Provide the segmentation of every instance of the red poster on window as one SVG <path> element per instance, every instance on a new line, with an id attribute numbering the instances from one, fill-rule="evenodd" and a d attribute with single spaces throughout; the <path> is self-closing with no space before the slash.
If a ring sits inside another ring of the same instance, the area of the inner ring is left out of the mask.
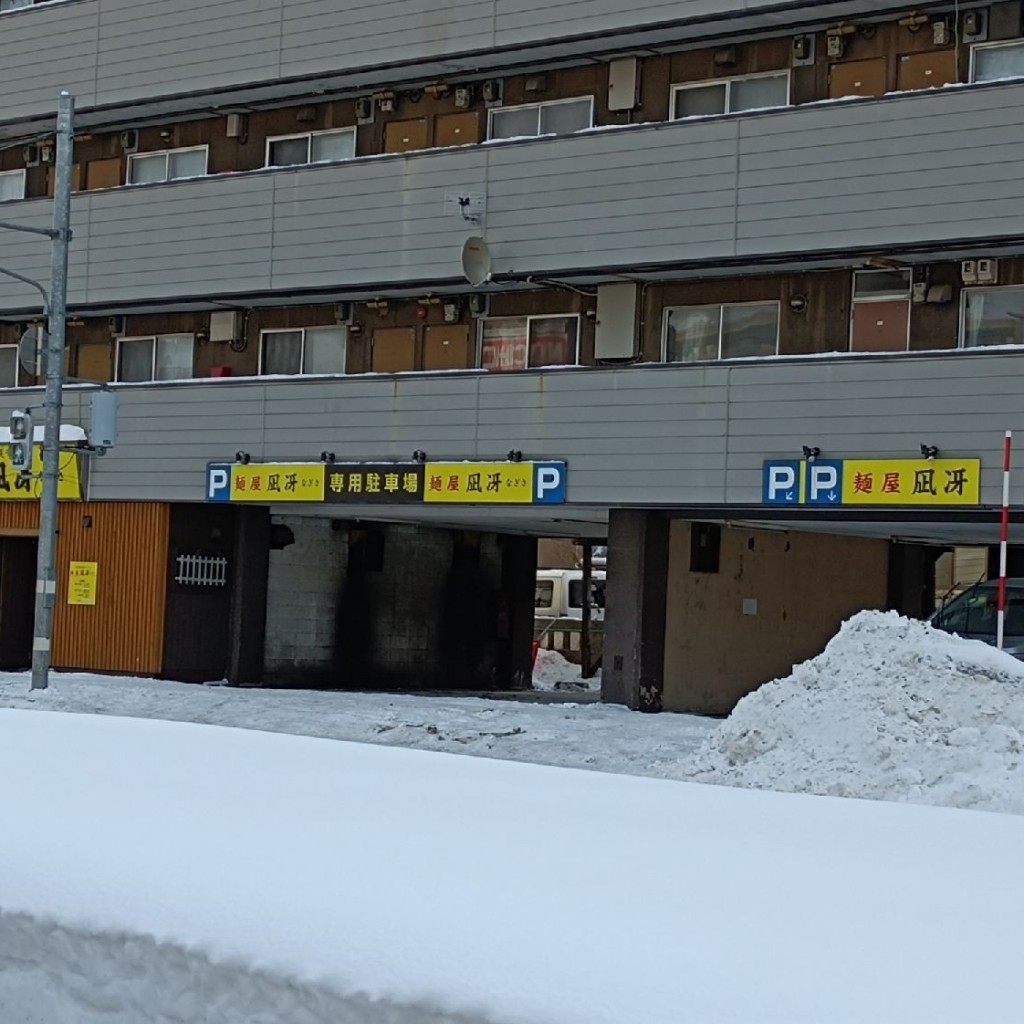
<path id="1" fill-rule="evenodd" d="M 525 319 L 485 321 L 481 352 L 481 365 L 483 369 L 498 372 L 523 369 L 527 366 L 527 327 Z"/>

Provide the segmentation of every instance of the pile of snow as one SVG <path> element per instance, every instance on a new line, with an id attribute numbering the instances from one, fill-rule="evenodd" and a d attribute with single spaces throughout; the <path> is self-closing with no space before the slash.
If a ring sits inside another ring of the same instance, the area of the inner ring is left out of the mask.
<path id="1" fill-rule="evenodd" d="M 9 1024 L 675 1024 L 681 1021 L 756 1024 L 1019 1022 L 1018 937 L 1024 906 L 1018 851 L 1024 846 L 1024 817 L 726 789 L 241 730 L 123 718 L 5 710 L 0 718 L 0 1021 Z"/>
<path id="2" fill-rule="evenodd" d="M 573 691 L 599 693 L 601 686 L 601 674 L 599 669 L 590 679 L 582 679 L 581 666 L 568 660 L 558 651 L 541 648 L 537 653 L 532 679 L 532 690 L 551 692 L 560 691 Z"/>
<path id="3" fill-rule="evenodd" d="M 846 622 L 821 655 L 796 667 L 791 676 L 770 683 L 744 698 L 693 759 L 691 779 L 737 786 L 1024 813 L 1024 768 L 1021 763 L 1024 728 L 1024 664 L 979 641 L 964 640 L 893 613 L 865 611 Z"/>

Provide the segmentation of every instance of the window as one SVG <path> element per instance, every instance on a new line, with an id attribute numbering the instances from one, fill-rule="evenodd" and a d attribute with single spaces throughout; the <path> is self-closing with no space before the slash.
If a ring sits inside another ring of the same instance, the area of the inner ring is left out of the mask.
<path id="1" fill-rule="evenodd" d="M 18 200 L 25 198 L 25 170 L 19 170 L 0 172 L 0 202 Z"/>
<path id="2" fill-rule="evenodd" d="M 666 308 L 664 354 L 665 362 L 679 362 L 771 356 L 777 354 L 779 327 L 779 302 L 763 302 L 759 303 L 733 303 L 686 307 Z"/>
<path id="3" fill-rule="evenodd" d="M 348 160 L 355 156 L 356 128 L 347 128 L 341 130 L 318 132 L 272 138 L 267 139 L 266 165 L 271 167 L 300 165 L 312 163 Z"/>
<path id="4" fill-rule="evenodd" d="M 15 10 L 32 6 L 35 0 L 0 0 L 0 13 L 11 10 Z"/>
<path id="5" fill-rule="evenodd" d="M 785 106 L 789 105 L 789 72 L 673 86 L 671 106 L 673 119 L 731 113 L 756 109 Z"/>
<path id="6" fill-rule="evenodd" d="M 153 183 L 186 178 L 204 176 L 207 172 L 208 146 L 134 155 L 129 156 L 127 183 L 132 184 Z"/>
<path id="7" fill-rule="evenodd" d="M 493 318 L 481 320 L 481 368 L 493 371 L 506 371 L 557 365 L 577 364 L 578 317 L 574 315 L 562 316 L 536 316 Z"/>
<path id="8" fill-rule="evenodd" d="M 2 345 L 0 349 L 0 388 L 6 388 L 17 387 L 19 382 L 19 368 L 18 345 Z"/>
<path id="9" fill-rule="evenodd" d="M 314 328 L 264 331 L 261 336 L 260 373 L 267 374 L 295 375 L 300 374 L 340 374 L 345 372 L 347 331 L 341 327 Z"/>
<path id="10" fill-rule="evenodd" d="M 889 269 L 858 271 L 854 272 L 850 346 L 850 351 L 895 351 L 906 350 L 909 339 L 911 275 L 910 268 Z"/>
<path id="11" fill-rule="evenodd" d="M 120 340 L 118 347 L 117 380 L 126 382 L 159 381 L 191 378 L 193 374 L 193 354 L 194 336 L 190 334 L 175 334 L 143 338 Z"/>
<path id="12" fill-rule="evenodd" d="M 971 57 L 971 82 L 983 82 L 1003 79 L 1024 77 L 1024 41 L 1017 40 L 1011 43 L 984 45 L 973 47 Z"/>
<path id="13" fill-rule="evenodd" d="M 535 582 L 535 590 L 534 609 L 542 609 L 549 610 L 553 607 L 554 589 L 554 581 L 549 579 L 537 579 Z"/>
<path id="14" fill-rule="evenodd" d="M 555 134 L 570 134 L 593 126 L 593 98 L 581 98 L 497 109 L 492 109 L 490 113 L 488 138 L 499 139 Z"/>
<path id="15" fill-rule="evenodd" d="M 962 317 L 961 346 L 974 347 L 996 345 L 1024 345 L 1024 286 L 996 288 L 969 288 L 962 291 Z"/>

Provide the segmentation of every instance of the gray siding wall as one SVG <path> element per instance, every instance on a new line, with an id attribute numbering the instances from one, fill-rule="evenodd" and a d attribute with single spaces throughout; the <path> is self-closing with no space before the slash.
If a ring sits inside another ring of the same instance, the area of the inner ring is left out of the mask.
<path id="1" fill-rule="evenodd" d="M 609 129 L 572 136 L 358 160 L 347 164 L 257 173 L 77 195 L 71 302 L 92 303 L 320 287 L 332 288 L 458 278 L 461 243 L 474 229 L 444 207 L 445 192 L 467 189 L 487 194 L 486 230 L 497 274 L 551 272 L 687 260 L 701 260 L 965 239 L 1024 233 L 1024 83 L 907 94 L 887 100 L 826 104 L 732 118 Z M 32 268 L 45 264 L 45 246 L 36 238 L 5 237 L 5 265 Z M 4 218 L 46 222 L 49 200 L 4 204 Z M 0 280 L 0 310 L 32 303 L 23 285 Z"/>
<path id="2" fill-rule="evenodd" d="M 202 501 L 207 461 L 231 461 L 240 448 L 259 461 L 316 461 L 321 450 L 334 450 L 339 460 L 408 459 L 414 448 L 426 449 L 431 460 L 500 459 L 514 446 L 531 459 L 566 459 L 569 464 L 569 501 L 597 505 L 760 504 L 763 459 L 799 457 L 802 444 L 816 443 L 826 456 L 841 458 L 916 458 L 921 442 L 938 445 L 944 456 L 983 458 L 983 502 L 999 503 L 1003 433 L 1019 421 L 1024 359 L 1013 352 L 962 352 L 939 355 L 766 361 L 755 363 L 487 374 L 482 372 L 263 381 L 257 379 L 170 385 L 120 386 L 120 440 L 114 451 L 92 461 L 90 494 L 94 499 Z M 66 421 L 87 424 L 84 390 L 68 390 Z M 16 404 L 39 404 L 41 396 L 0 391 L 0 416 Z"/>
<path id="3" fill-rule="evenodd" d="M 386 63 L 403 64 L 586 34 L 626 33 L 666 22 L 682 23 L 679 39 L 706 31 L 708 19 L 723 19 L 730 28 L 784 26 L 811 11 L 822 22 L 855 12 L 868 13 L 892 9 L 891 0 L 834 0 L 805 4 L 803 11 L 779 0 L 645 0 L 633 6 L 603 0 L 391 0 L 384 4 L 362 0 L 242 0 L 79 0 L 0 15 L 3 60 L 0 64 L 0 122 L 52 112 L 60 88 L 71 89 L 80 108 L 125 103 L 287 78 L 370 68 Z M 742 24 L 729 19 L 744 15 Z"/>

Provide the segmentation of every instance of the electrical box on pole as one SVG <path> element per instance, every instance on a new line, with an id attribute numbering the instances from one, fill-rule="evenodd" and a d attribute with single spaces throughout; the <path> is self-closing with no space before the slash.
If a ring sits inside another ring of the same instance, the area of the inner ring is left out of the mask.
<path id="1" fill-rule="evenodd" d="M 34 430 L 32 417 L 30 412 L 26 410 L 16 410 L 11 413 L 10 428 L 9 459 L 14 470 L 21 472 L 30 472 L 32 468 L 34 437 Z"/>

